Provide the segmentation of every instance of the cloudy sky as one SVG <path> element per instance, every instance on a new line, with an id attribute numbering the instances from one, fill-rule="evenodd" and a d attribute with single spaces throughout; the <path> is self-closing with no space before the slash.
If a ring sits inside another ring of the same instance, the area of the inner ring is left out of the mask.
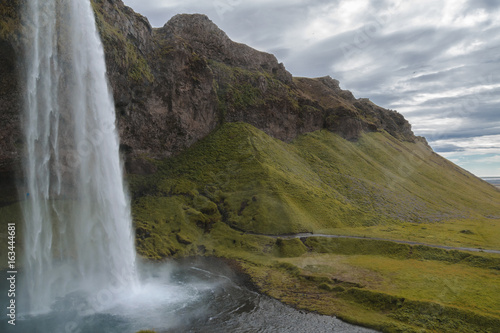
<path id="1" fill-rule="evenodd" d="M 418 1 L 390 0 L 246 0 L 215 0 L 211 1 L 189 0 L 124 0 L 125 4 L 147 17 L 155 28 L 161 26 L 174 15 L 180 13 L 206 13 L 231 39 L 274 54 L 294 76 L 315 77 L 329 75 L 339 80 L 343 89 L 351 90 L 356 97 L 366 97 L 381 106 L 399 111 L 411 122 L 415 134 L 425 136 L 435 151 L 479 176 L 500 176 L 500 0 L 424 0 Z"/>

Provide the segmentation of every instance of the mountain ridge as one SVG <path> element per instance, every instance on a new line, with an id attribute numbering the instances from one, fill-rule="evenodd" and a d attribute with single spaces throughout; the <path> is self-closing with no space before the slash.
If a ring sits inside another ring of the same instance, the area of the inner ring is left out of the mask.
<path id="1" fill-rule="evenodd" d="M 289 141 L 301 134 L 325 128 L 355 141 L 361 131 L 385 130 L 404 140 L 415 140 L 410 124 L 400 114 L 378 107 L 364 99 L 355 99 L 351 93 L 340 89 L 338 81 L 326 77 L 317 79 L 295 78 L 277 61 L 275 56 L 232 41 L 207 16 L 199 14 L 180 14 L 173 17 L 161 28 L 152 28 L 147 19 L 123 4 L 122 0 L 92 0 L 96 20 L 104 45 L 109 80 L 113 90 L 117 113 L 118 124 L 127 171 L 132 174 L 154 172 L 154 166 L 143 157 L 164 158 L 178 153 L 207 135 L 223 122 L 245 121 L 281 140 Z M 22 143 L 20 124 L 22 86 L 17 75 L 22 67 L 22 24 L 19 12 L 25 0 L 1 4 L 0 9 L 9 24 L 1 27 L 0 42 L 6 45 L 0 56 L 1 69 L 8 86 L 2 87 L 1 124 L 6 130 L 0 152 L 0 169 L 10 175 L 20 162 L 19 147 Z M 333 97 L 324 106 L 314 93 L 302 88 L 323 83 L 322 90 Z M 338 103 L 331 103 L 334 98 Z"/>

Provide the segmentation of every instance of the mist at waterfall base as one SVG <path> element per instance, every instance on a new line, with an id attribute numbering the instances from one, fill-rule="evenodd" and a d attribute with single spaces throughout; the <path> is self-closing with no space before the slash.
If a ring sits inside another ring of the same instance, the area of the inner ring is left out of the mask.
<path id="1" fill-rule="evenodd" d="M 249 289 L 219 260 L 207 258 L 168 264 L 136 263 L 129 199 L 126 194 L 119 154 L 119 142 L 115 124 L 114 104 L 107 82 L 103 48 L 98 34 L 90 1 L 32 0 L 26 3 L 23 20 L 27 35 L 25 69 L 26 92 L 23 125 L 25 136 L 24 183 L 19 188 L 24 217 L 24 255 L 17 278 L 15 327 L 5 317 L 0 323 L 0 332 L 62 332 L 66 333 L 103 332 L 135 332 L 142 329 L 153 329 L 157 331 L 224 332 L 238 331 L 243 332 L 371 332 L 344 323 L 334 318 L 298 311 Z M 2 292 L 0 304 L 6 310 L 12 299 Z M 3 278 L 0 283 L 1 290 L 9 290 L 9 281 Z"/>
<path id="2" fill-rule="evenodd" d="M 53 311 L 35 316 L 26 314 L 19 317 L 15 326 L 8 325 L 5 320 L 0 322 L 0 332 L 63 333 L 134 333 L 140 330 L 153 329 L 157 332 L 201 332 L 205 333 L 234 332 L 325 332 L 348 333 L 367 333 L 375 331 L 350 325 L 332 317 L 297 310 L 252 290 L 241 276 L 235 274 L 222 260 L 214 258 L 191 258 L 164 264 L 138 263 L 141 285 L 135 290 L 121 295 L 113 295 L 113 290 L 104 289 L 90 300 L 91 304 L 82 304 L 76 295 L 68 295 L 56 301 Z M 3 294 L 0 299 L 1 307 L 7 306 L 8 301 Z M 3 280 L 0 285 L 3 291 L 7 286 Z"/>

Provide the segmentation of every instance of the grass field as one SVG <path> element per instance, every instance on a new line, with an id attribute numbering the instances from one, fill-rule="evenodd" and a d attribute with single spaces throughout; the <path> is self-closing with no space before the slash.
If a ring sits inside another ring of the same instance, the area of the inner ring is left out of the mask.
<path id="1" fill-rule="evenodd" d="M 414 241 L 429 244 L 500 250 L 500 191 L 434 153 L 422 142 L 403 142 L 383 132 L 363 134 L 358 141 L 349 141 L 327 131 L 319 131 L 301 136 L 291 143 L 284 143 L 247 124 L 226 124 L 178 156 L 162 161 L 148 161 L 156 164 L 159 171 L 151 175 L 129 175 L 137 251 L 141 256 L 153 260 L 196 255 L 225 257 L 236 260 L 261 291 L 298 308 L 337 316 L 352 323 L 372 327 L 385 332 L 494 332 L 500 325 L 499 291 L 500 255 L 490 253 L 455 251 L 366 239 L 335 239 L 331 238 L 283 239 L 251 234 L 246 232 L 274 235 L 307 232 Z M 21 221 L 19 203 L 0 207 L 1 221 Z"/>
<path id="2" fill-rule="evenodd" d="M 373 237 L 378 238 L 413 241 L 430 244 L 451 246 L 458 247 L 466 247 L 490 249 L 500 249 L 500 220 L 488 218 L 478 218 L 474 219 L 470 219 L 443 221 L 436 223 L 422 223 L 418 224 L 405 222 L 389 225 L 381 225 L 365 227 L 351 227 L 316 230 L 317 233 L 323 233 L 328 234 Z"/>
<path id="3" fill-rule="evenodd" d="M 131 176 L 134 220 L 138 229 L 137 242 L 139 254 L 157 260 L 166 256 L 209 255 L 236 259 L 261 291 L 296 307 L 337 316 L 351 322 L 389 332 L 457 332 L 457 326 L 463 332 L 493 332 L 500 322 L 498 299 L 500 256 L 495 254 L 473 253 L 358 239 L 278 239 L 245 233 L 276 234 L 307 232 L 374 237 L 449 246 L 500 249 L 500 191 L 434 153 L 422 142 L 402 142 L 383 132 L 363 134 L 358 141 L 349 141 L 327 131 L 305 134 L 289 144 L 276 140 L 248 124 L 234 123 L 225 125 L 177 157 L 157 162 L 159 173 L 147 176 Z"/>
<path id="4" fill-rule="evenodd" d="M 272 296 L 297 307 L 337 316 L 354 323 L 365 325 L 387 332 L 494 332 L 500 322 L 500 301 L 498 297 L 500 285 L 500 255 L 489 256 L 490 263 L 480 267 L 474 266 L 474 260 L 450 263 L 451 252 L 420 247 L 420 251 L 427 252 L 428 259 L 404 258 L 394 250 L 394 244 L 379 242 L 370 246 L 364 246 L 365 240 L 355 240 L 354 244 L 345 244 L 354 241 L 348 240 L 339 246 L 340 252 L 353 254 L 327 253 L 324 247 L 319 254 L 316 248 L 300 255 L 286 258 L 276 258 L 274 266 L 270 263 L 259 265 L 247 264 L 248 270 L 253 277 L 257 285 Z M 408 247 L 409 252 L 417 250 L 413 247 Z M 280 268 L 282 272 L 276 272 L 276 267 Z"/>

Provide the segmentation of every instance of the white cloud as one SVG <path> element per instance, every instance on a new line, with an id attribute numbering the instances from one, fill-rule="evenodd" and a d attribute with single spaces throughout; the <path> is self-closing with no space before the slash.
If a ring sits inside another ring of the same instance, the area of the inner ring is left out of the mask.
<path id="1" fill-rule="evenodd" d="M 500 177 L 500 168 L 498 167 L 500 162 L 500 155 L 482 154 L 465 154 L 461 152 L 443 152 L 439 154 L 456 164 L 459 165 L 477 176 L 482 177 Z"/>

